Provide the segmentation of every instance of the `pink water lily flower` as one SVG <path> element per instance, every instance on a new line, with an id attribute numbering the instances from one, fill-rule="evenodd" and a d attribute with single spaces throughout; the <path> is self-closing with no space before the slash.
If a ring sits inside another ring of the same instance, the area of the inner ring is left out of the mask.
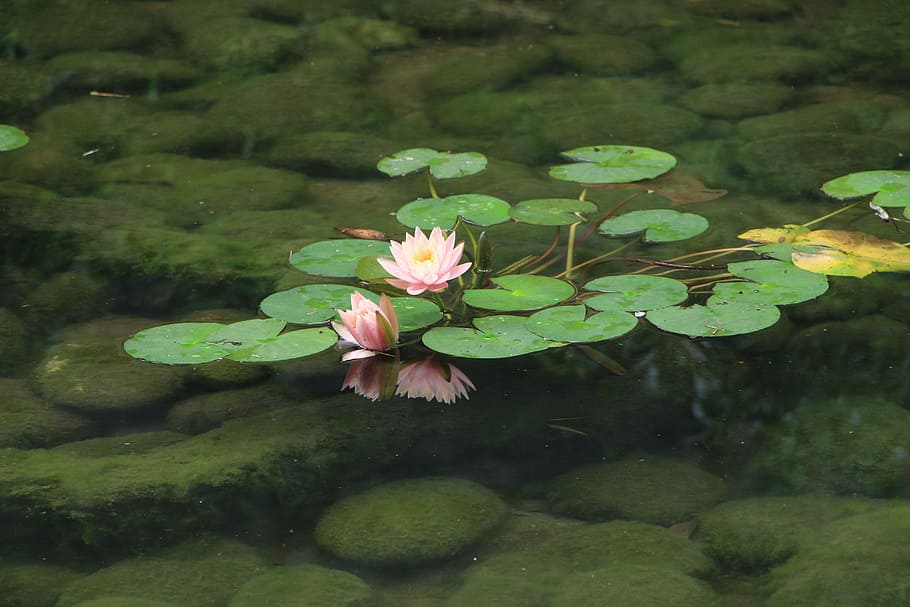
<path id="1" fill-rule="evenodd" d="M 391 285 L 406 290 L 409 295 L 419 295 L 425 291 L 440 292 L 446 290 L 448 282 L 466 272 L 471 266 L 470 262 L 459 264 L 463 252 L 464 242 L 455 244 L 455 233 L 445 237 L 441 228 L 437 226 L 433 228 L 428 238 L 418 226 L 413 236 L 408 234 L 403 243 L 391 241 L 390 245 L 391 253 L 394 259 L 377 259 L 381 266 L 394 277 L 386 279 Z"/>
<path id="2" fill-rule="evenodd" d="M 414 362 L 403 366 L 398 374 L 396 394 L 410 398 L 423 398 L 429 401 L 435 400 L 439 402 L 450 403 L 460 398 L 469 399 L 468 389 L 476 389 L 470 379 L 459 369 L 449 363 L 443 363 L 431 357 L 424 360 Z"/>
<path id="3" fill-rule="evenodd" d="M 397 316 L 389 298 L 383 294 L 378 305 L 355 291 L 351 296 L 351 310 L 337 310 L 342 322 L 333 321 L 332 325 L 343 341 L 360 346 L 361 349 L 343 354 L 342 361 L 346 361 L 368 357 L 395 347 L 399 334 L 399 325 Z"/>

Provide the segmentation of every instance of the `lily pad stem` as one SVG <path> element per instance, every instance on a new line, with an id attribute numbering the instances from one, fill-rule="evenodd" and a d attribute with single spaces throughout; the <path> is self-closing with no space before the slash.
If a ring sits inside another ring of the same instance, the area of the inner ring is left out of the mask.
<path id="1" fill-rule="evenodd" d="M 426 172 L 427 180 L 431 196 L 435 199 L 441 199 L 434 185 L 430 171 L 428 168 Z"/>
<path id="2" fill-rule="evenodd" d="M 861 200 L 859 200 L 827 214 L 810 221 L 806 223 L 802 224 L 802 227 L 807 227 L 825 220 L 837 215 L 855 206 L 861 202 Z"/>

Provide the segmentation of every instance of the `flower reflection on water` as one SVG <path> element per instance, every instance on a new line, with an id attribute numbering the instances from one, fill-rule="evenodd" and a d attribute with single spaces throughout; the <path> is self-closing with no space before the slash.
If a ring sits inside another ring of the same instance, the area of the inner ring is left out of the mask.
<path id="1" fill-rule="evenodd" d="M 460 398 L 469 399 L 469 390 L 476 389 L 472 381 L 458 368 L 450 363 L 441 361 L 435 356 L 402 364 L 396 358 L 379 356 L 351 361 L 341 389 L 353 389 L 356 394 L 373 401 L 381 400 L 396 395 L 408 398 L 423 398 L 428 401 L 435 400 L 442 403 L 451 403 Z"/>

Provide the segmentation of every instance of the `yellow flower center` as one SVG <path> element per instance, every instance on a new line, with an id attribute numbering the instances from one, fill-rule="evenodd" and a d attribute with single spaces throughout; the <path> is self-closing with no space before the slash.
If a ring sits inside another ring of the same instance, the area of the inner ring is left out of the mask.
<path id="1" fill-rule="evenodd" d="M 418 263 L 431 262 L 435 260 L 435 251 L 430 248 L 422 248 L 414 251 L 413 256 L 413 261 L 415 264 Z"/>

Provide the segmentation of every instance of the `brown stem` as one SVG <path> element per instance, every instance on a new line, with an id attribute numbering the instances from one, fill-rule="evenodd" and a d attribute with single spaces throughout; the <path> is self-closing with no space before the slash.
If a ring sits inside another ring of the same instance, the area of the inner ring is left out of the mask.
<path id="1" fill-rule="evenodd" d="M 726 264 L 710 264 L 706 265 L 692 264 L 683 264 L 660 260 L 652 258 L 640 257 L 617 257 L 613 260 L 625 261 L 648 264 L 655 266 L 668 267 L 677 269 L 694 270 L 717 270 L 727 268 Z"/>
<path id="2" fill-rule="evenodd" d="M 644 191 L 639 190 L 622 199 L 602 215 L 591 225 L 591 229 L 577 241 L 579 245 L 583 243 L 594 234 L 602 223 L 617 213 L 625 205 L 639 195 Z"/>

